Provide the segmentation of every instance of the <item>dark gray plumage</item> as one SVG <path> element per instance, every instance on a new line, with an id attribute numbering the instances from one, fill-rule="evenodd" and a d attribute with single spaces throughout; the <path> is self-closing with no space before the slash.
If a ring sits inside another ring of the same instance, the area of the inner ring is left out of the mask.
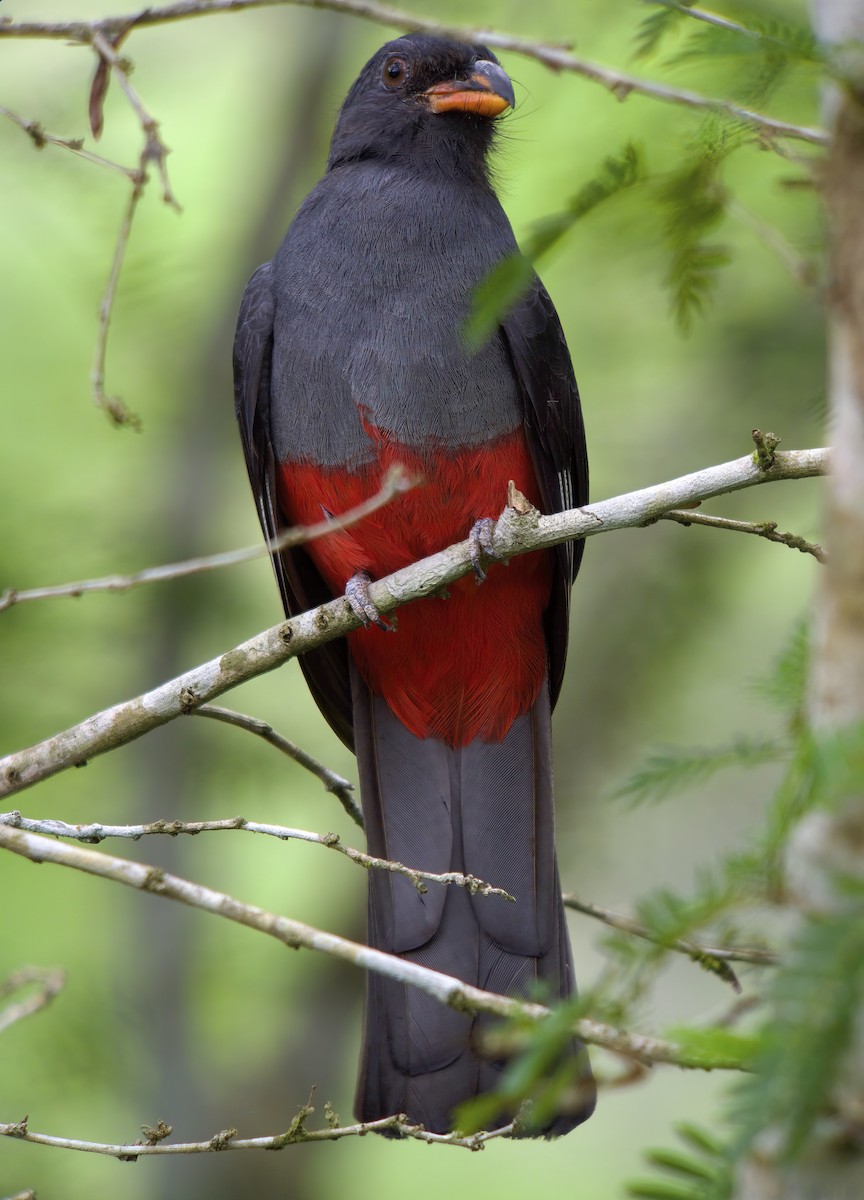
<path id="1" fill-rule="evenodd" d="M 328 511 L 343 511 L 359 480 L 372 481 L 394 447 L 421 464 L 429 486 L 387 510 L 386 523 L 354 527 L 335 555 L 322 543 L 277 554 L 274 563 L 286 613 L 295 613 L 330 598 L 357 570 L 381 574 L 404 562 L 467 534 L 473 519 L 495 515 L 503 499 L 496 482 L 488 487 L 490 511 L 459 513 L 458 493 L 485 495 L 482 473 L 507 475 L 506 447 L 515 446 L 514 472 L 525 470 L 518 446 L 527 447 L 531 486 L 548 512 L 587 501 L 587 461 L 578 393 L 558 317 L 539 279 L 481 349 L 471 352 L 461 336 L 475 286 L 516 247 L 511 228 L 490 183 L 487 162 L 495 113 L 513 101 L 511 84 L 487 49 L 413 34 L 387 44 L 366 66 L 345 101 L 336 127 L 326 174 L 300 208 L 276 257 L 252 276 L 241 308 L 235 350 L 236 403 L 246 459 L 263 529 L 268 537 L 314 510 L 310 488 Z M 468 871 L 516 895 L 517 904 L 434 886 L 422 895 L 397 875 L 370 873 L 369 943 L 491 990 L 524 997 L 539 983 L 552 998 L 569 996 L 574 986 L 554 848 L 550 713 L 562 684 L 570 591 L 581 557 L 582 543 L 547 554 L 542 569 L 519 559 L 472 593 L 457 585 L 450 602 L 431 599 L 403 611 L 397 634 L 362 633 L 304 656 L 302 667 L 318 704 L 340 737 L 356 749 L 370 852 L 434 872 Z M 503 1066 L 477 1054 L 477 1033 L 486 1025 L 380 976 L 369 976 L 357 1112 L 364 1121 L 402 1111 L 431 1130 L 447 1131 L 457 1104 L 494 1087 Z M 413 732 L 379 666 L 395 645 L 420 680 L 434 656 L 436 676 L 453 677 L 453 712 L 475 712 L 484 669 L 472 667 L 475 684 L 460 682 L 460 663 L 473 661 L 499 624 L 507 630 L 492 662 L 513 661 L 515 689 L 521 660 L 542 655 L 529 696 L 515 705 L 506 730 L 490 724 L 466 742 L 458 732 Z M 574 1042 L 565 1054 L 579 1088 L 541 1132 L 563 1134 L 590 1115 L 595 1095 L 585 1052 Z M 511 611 L 520 594 L 505 589 L 525 575 L 525 629 Z M 428 649 L 426 627 L 443 630 Z M 448 611 L 463 616 L 442 625 Z"/>

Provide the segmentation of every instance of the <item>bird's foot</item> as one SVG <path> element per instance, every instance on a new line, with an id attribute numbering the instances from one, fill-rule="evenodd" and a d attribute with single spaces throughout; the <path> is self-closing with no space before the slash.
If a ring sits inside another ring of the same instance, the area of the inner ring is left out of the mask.
<path id="1" fill-rule="evenodd" d="M 353 612 L 367 629 L 373 625 L 385 631 L 393 631 L 395 626 L 383 618 L 372 601 L 369 594 L 369 587 L 372 581 L 368 573 L 361 571 L 354 574 L 348 581 L 345 588 L 345 596 Z"/>
<path id="2" fill-rule="evenodd" d="M 470 530 L 469 539 L 471 545 L 470 558 L 476 582 L 480 586 L 487 578 L 484 559 L 499 562 L 503 559 L 494 549 L 493 540 L 496 523 L 492 518 L 483 518 L 476 521 Z"/>

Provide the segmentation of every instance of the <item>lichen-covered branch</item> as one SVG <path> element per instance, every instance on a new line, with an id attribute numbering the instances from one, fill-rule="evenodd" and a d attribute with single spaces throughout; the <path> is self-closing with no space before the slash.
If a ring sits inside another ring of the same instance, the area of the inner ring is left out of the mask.
<path id="1" fill-rule="evenodd" d="M 219 656 L 133 699 L 109 708 L 35 745 L 0 759 L 0 796 L 10 795 L 70 767 L 84 765 L 90 758 L 113 749 L 208 702 L 245 681 L 276 668 L 293 657 L 357 628 L 360 623 L 344 598 L 339 598 L 265 631 Z M 828 469 L 828 449 L 776 452 L 770 467 L 759 466 L 750 455 L 657 485 L 566 512 L 542 516 L 533 509 L 522 511 L 508 505 L 497 522 L 493 544 L 497 555 L 503 559 L 570 540 L 645 525 L 670 510 L 767 482 L 820 476 Z M 434 595 L 471 569 L 471 542 L 467 539 L 370 585 L 370 597 L 380 613 L 385 615 L 408 601 Z"/>
<path id="2" fill-rule="evenodd" d="M 742 990 L 736 975 L 729 964 L 735 962 L 761 966 L 773 966 L 778 964 L 778 957 L 773 951 L 759 947 L 709 946 L 686 939 L 666 939 L 643 924 L 626 915 L 580 899 L 572 894 L 564 894 L 563 899 L 565 907 L 599 920 L 610 927 L 684 955 L 730 984 L 738 994 Z"/>
<path id="3" fill-rule="evenodd" d="M 111 856 L 91 849 L 67 844 L 0 824 L 0 847 L 37 863 L 55 863 L 161 896 L 222 917 L 269 935 L 292 949 L 304 948 L 320 952 L 417 988 L 457 1011 L 477 1014 L 481 1012 L 504 1018 L 514 1017 L 533 1022 L 544 1021 L 551 1012 L 546 1007 L 489 992 L 420 965 L 243 902 L 234 897 L 145 864 Z M 584 1017 L 573 1019 L 572 1032 L 584 1041 L 644 1063 L 663 1063 L 696 1069 L 742 1069 L 739 1059 L 719 1056 L 708 1061 L 703 1054 L 693 1054 L 672 1042 L 640 1034 L 632 1034 Z"/>
<path id="4" fill-rule="evenodd" d="M 323 834 L 271 824 L 249 821 L 242 817 L 192 822 L 158 820 L 147 824 L 129 825 L 109 825 L 94 823 L 74 825 L 54 819 L 36 820 L 24 817 L 18 810 L 0 814 L 0 825 L 48 836 L 69 838 L 84 843 L 94 844 L 109 838 L 126 838 L 134 840 L 149 836 L 197 835 L 206 832 L 242 831 L 274 837 L 280 840 L 297 840 L 324 846 L 337 852 L 366 869 L 382 870 L 407 877 L 419 891 L 426 892 L 426 883 L 464 887 L 472 894 L 498 897 L 513 902 L 514 896 L 472 875 L 457 872 L 433 873 L 416 869 L 394 861 L 375 857 L 343 844 L 338 835 L 331 833 Z"/>
<path id="5" fill-rule="evenodd" d="M 828 560 L 824 550 L 819 544 L 809 542 L 799 535 L 778 531 L 776 522 L 746 522 L 688 510 L 672 510 L 662 515 L 661 519 L 675 522 L 683 526 L 699 525 L 711 528 L 740 532 L 760 537 L 770 541 L 813 556 L 822 564 Z"/>
<path id="6" fill-rule="evenodd" d="M 203 1142 L 173 1143 L 165 1140 L 171 1130 L 157 1140 L 122 1144 L 98 1143 L 31 1132 L 26 1119 L 14 1123 L 0 1124 L 0 1135 L 40 1145 L 113 1157 L 130 1163 L 141 1157 L 222 1152 L 226 1150 L 282 1150 L 288 1146 L 311 1142 L 336 1141 L 351 1137 L 363 1137 L 370 1133 L 396 1134 L 405 1139 L 419 1140 L 429 1144 L 454 1146 L 474 1151 L 482 1150 L 491 1139 L 509 1136 L 512 1125 L 463 1137 L 456 1133 L 443 1135 L 429 1132 L 421 1126 L 410 1124 L 403 1115 L 397 1114 L 373 1122 L 342 1126 L 338 1123 L 310 1131 L 304 1123 L 315 1109 L 306 1104 L 288 1130 L 274 1135 L 246 1138 L 239 1137 L 236 1129 L 223 1130 Z M 325 1112 L 333 1111 L 325 1105 Z"/>

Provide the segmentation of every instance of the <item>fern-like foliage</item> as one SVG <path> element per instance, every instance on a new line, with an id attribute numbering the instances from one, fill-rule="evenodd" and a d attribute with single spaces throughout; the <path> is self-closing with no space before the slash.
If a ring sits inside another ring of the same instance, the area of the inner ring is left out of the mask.
<path id="1" fill-rule="evenodd" d="M 709 749 L 670 747 L 655 751 L 644 764 L 616 790 L 615 798 L 627 800 L 633 806 L 663 800 L 676 792 L 705 783 L 720 770 L 732 767 L 749 767 L 782 761 L 789 755 L 789 745 L 781 738 L 755 738 L 741 737 L 726 745 Z"/>
<path id="2" fill-rule="evenodd" d="M 710 57 L 731 59 L 740 68 L 743 60 L 774 64 L 773 70 L 781 74 L 791 67 L 814 64 L 824 67 L 825 55 L 811 28 L 786 16 L 782 20 L 773 12 L 760 12 L 760 5 L 752 2 L 738 7 L 744 10 L 738 21 L 719 19 L 716 24 L 701 20 L 693 10 L 693 0 L 678 2 L 674 0 L 646 0 L 655 10 L 641 24 L 637 32 L 637 58 L 656 53 L 666 36 L 690 23 L 688 42 L 668 61 L 672 64 Z"/>
<path id="3" fill-rule="evenodd" d="M 729 262 L 729 253 L 725 247 L 708 239 L 725 216 L 730 196 L 722 181 L 722 167 L 726 158 L 742 142 L 742 131 L 712 118 L 705 125 L 693 156 L 659 182 L 655 192 L 661 215 L 663 239 L 668 256 L 665 283 L 670 293 L 673 313 L 682 330 L 688 332 L 694 317 L 704 312 L 716 284 L 719 270 Z"/>
<path id="4" fill-rule="evenodd" d="M 763 1129 L 770 1128 L 779 1135 L 782 1159 L 793 1161 L 802 1151 L 817 1119 L 831 1106 L 830 1093 L 842 1061 L 852 1042 L 857 1017 L 864 995 L 864 898 L 859 897 L 841 912 L 805 919 L 769 989 L 770 1013 L 755 1062 L 755 1074 L 738 1084 L 732 1092 L 731 1122 L 738 1132 L 732 1149 L 736 1158 L 745 1153 Z"/>
<path id="5" fill-rule="evenodd" d="M 808 624 L 802 620 L 797 623 L 788 641 L 768 674 L 753 683 L 754 692 L 785 714 L 790 728 L 794 732 L 802 728 L 805 708 L 810 656 L 810 639 Z"/>
<path id="6" fill-rule="evenodd" d="M 655 198 L 661 211 L 662 233 L 667 255 L 665 279 L 675 319 L 684 332 L 688 332 L 695 318 L 706 312 L 722 268 L 729 262 L 729 250 L 712 237 L 725 216 L 731 196 L 723 182 L 723 165 L 734 151 L 757 140 L 754 130 L 726 115 L 716 114 L 704 121 L 695 151 L 655 186 Z M 722 90 L 726 98 L 750 107 L 763 107 L 794 69 L 822 62 L 822 54 L 812 33 L 805 26 L 771 15 L 762 15 L 756 5 L 748 5 L 745 23 L 714 24 L 695 20 L 692 5 L 664 0 L 650 0 L 656 9 L 639 29 L 639 54 L 653 53 L 668 34 L 687 24 L 689 32 L 685 42 L 669 61 L 671 65 L 728 61 L 730 68 Z M 812 90 L 813 78 L 806 78 L 807 87 Z"/>
<path id="7" fill-rule="evenodd" d="M 655 1173 L 652 1177 L 633 1181 L 626 1185 L 626 1196 L 642 1200 L 730 1200 L 732 1193 L 732 1177 L 724 1146 L 711 1133 L 690 1123 L 679 1123 L 674 1128 L 684 1148 L 649 1149 L 644 1156 Z"/>
<path id="8" fill-rule="evenodd" d="M 460 1105 L 455 1114 L 455 1126 L 466 1135 L 493 1126 L 505 1111 L 519 1110 L 518 1124 L 528 1133 L 540 1130 L 557 1114 L 570 1108 L 576 1110 L 584 1103 L 580 1079 L 583 1066 L 581 1057 L 573 1054 L 573 1022 L 585 1014 L 586 998 L 577 999 L 556 1005 L 549 1017 L 535 1024 L 517 1018 L 496 1024 L 494 1036 L 516 1047 L 501 1075 L 495 1091 L 474 1098 Z"/>
<path id="9" fill-rule="evenodd" d="M 564 211 L 538 222 L 523 240 L 523 250 L 510 255 L 494 268 L 475 290 L 472 309 L 464 327 L 463 334 L 469 346 L 481 345 L 492 333 L 506 314 L 527 290 L 534 276 L 534 263 L 551 249 L 581 220 L 602 204 L 638 183 L 644 177 L 644 167 L 640 150 L 632 143 L 627 143 L 619 155 L 607 157 L 596 175 L 575 194 Z"/>
<path id="10" fill-rule="evenodd" d="M 848 801 L 849 797 L 860 795 L 864 778 L 864 725 L 857 724 L 838 731 L 816 734 L 803 730 L 799 733 L 786 775 L 772 800 L 764 832 L 758 848 L 766 895 L 783 899 L 783 856 L 791 833 L 805 814 L 817 807 L 835 807 Z"/>
<path id="11" fill-rule="evenodd" d="M 686 14 L 687 8 L 692 7 L 694 0 L 687 3 L 674 4 L 664 3 L 660 0 L 646 0 L 654 9 L 640 24 L 636 33 L 635 58 L 646 58 L 656 53 L 667 36 L 680 27 Z"/>

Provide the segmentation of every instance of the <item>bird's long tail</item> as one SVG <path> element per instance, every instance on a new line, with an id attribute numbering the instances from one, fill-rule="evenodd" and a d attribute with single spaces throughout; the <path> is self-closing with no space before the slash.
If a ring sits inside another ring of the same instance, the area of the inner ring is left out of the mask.
<path id="1" fill-rule="evenodd" d="M 534 707 L 517 719 L 501 743 L 475 742 L 457 750 L 434 738 L 417 739 L 354 672 L 354 729 L 369 853 L 432 872 L 465 871 L 509 892 L 517 903 L 493 896 L 472 895 L 464 888 L 432 884 L 422 894 L 403 876 L 372 870 L 369 878 L 368 943 L 490 991 L 526 998 L 540 980 L 550 1001 L 571 995 L 575 987 L 555 855 L 549 698 L 545 684 Z M 359 1120 L 369 1121 L 400 1112 L 434 1132 L 450 1131 L 454 1109 L 464 1101 L 494 1089 L 504 1063 L 481 1059 L 473 1050 L 487 1018 L 475 1018 L 447 1007 L 426 994 L 376 974 L 368 975 L 364 1036 L 356 1107 Z M 596 1097 L 585 1050 L 575 1041 L 565 1053 L 573 1061 L 571 1101 L 538 1132 L 548 1136 L 566 1133 L 591 1115 Z M 515 1114 L 503 1111 L 496 1124 L 506 1124 Z"/>

